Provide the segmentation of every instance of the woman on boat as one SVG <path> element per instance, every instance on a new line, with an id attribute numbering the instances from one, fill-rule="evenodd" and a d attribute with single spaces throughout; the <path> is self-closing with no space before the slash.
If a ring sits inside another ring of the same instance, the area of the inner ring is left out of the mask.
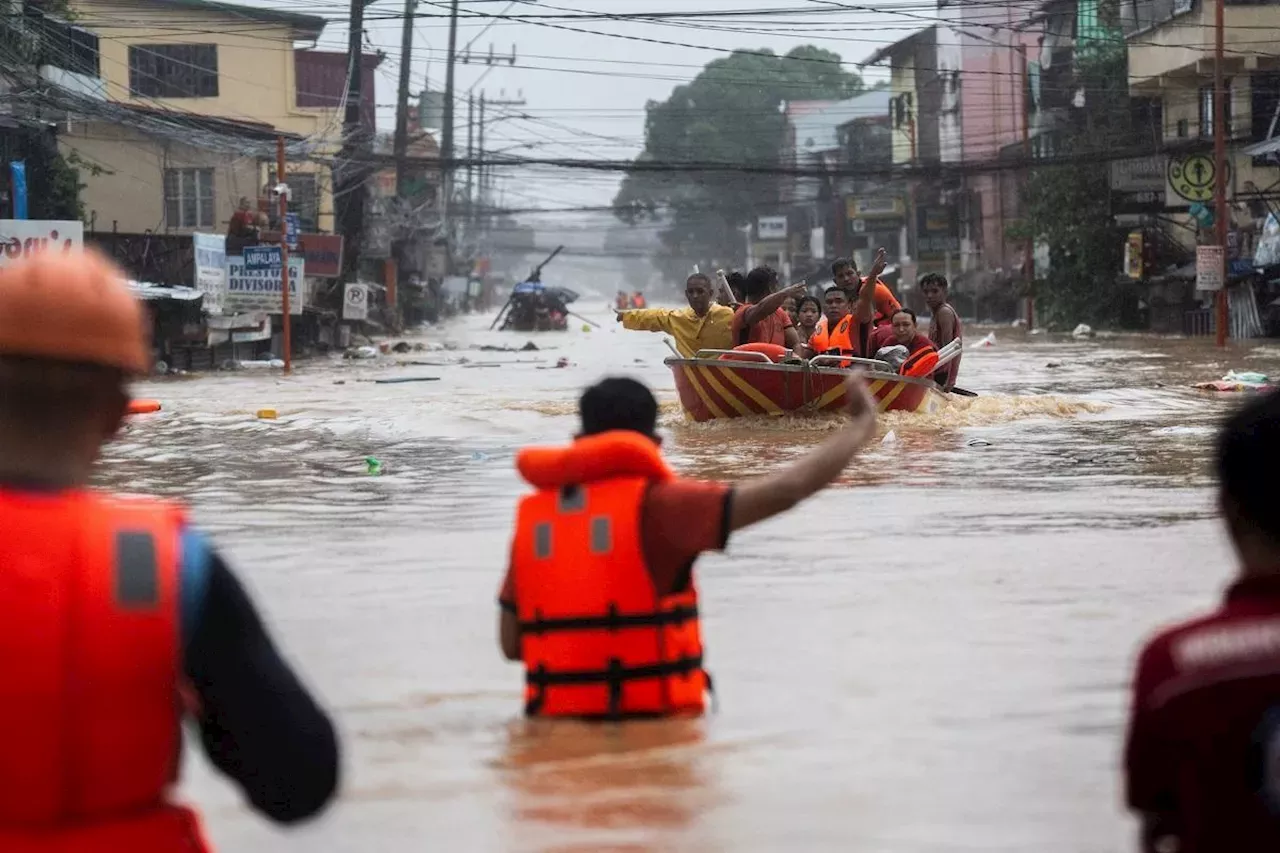
<path id="1" fill-rule="evenodd" d="M 797 297 L 793 296 L 789 296 L 783 300 L 782 309 L 790 318 L 793 326 L 798 327 Z"/>
<path id="2" fill-rule="evenodd" d="M 815 332 L 819 321 L 823 314 L 821 303 L 816 297 L 806 295 L 800 299 L 795 311 L 795 325 L 801 344 L 807 344 Z"/>
<path id="3" fill-rule="evenodd" d="M 910 356 L 921 350 L 933 350 L 937 348 L 930 339 L 919 331 L 917 317 L 913 309 L 901 307 L 892 315 L 891 324 L 877 327 L 872 334 L 870 352 L 874 353 L 882 347 L 900 345 L 906 348 Z"/>

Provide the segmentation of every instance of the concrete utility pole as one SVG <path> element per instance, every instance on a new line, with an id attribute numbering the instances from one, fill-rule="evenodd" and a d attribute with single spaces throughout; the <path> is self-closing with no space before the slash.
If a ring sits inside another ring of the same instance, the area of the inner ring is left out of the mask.
<path id="1" fill-rule="evenodd" d="M 407 195 L 407 166 L 409 93 L 414 21 L 414 15 L 417 4 L 416 0 L 405 0 L 404 18 L 403 22 L 399 81 L 394 142 L 394 154 L 396 162 L 396 192 L 398 197 L 402 199 Z"/>
<path id="2" fill-rule="evenodd" d="M 360 162 L 365 147 L 361 138 L 361 122 L 360 111 L 363 88 L 363 14 L 367 0 L 351 0 L 349 18 L 348 73 L 343 131 L 343 144 L 334 180 L 339 230 L 344 240 L 344 267 L 342 274 L 344 280 L 352 280 L 358 271 L 359 249 L 363 235 L 365 194 L 363 185 L 365 170 L 364 162 Z"/>
<path id="3" fill-rule="evenodd" d="M 474 177 L 475 143 L 475 96 L 468 94 L 467 160 L 466 175 L 466 192 L 469 224 L 473 230 L 476 221 L 475 210 Z"/>
<path id="4" fill-rule="evenodd" d="M 1224 0 L 1215 0 L 1215 42 L 1213 118 L 1215 171 L 1214 176 L 1216 242 L 1220 249 L 1224 269 L 1220 270 L 1222 286 L 1217 295 L 1216 306 L 1216 342 L 1218 347 L 1226 347 L 1229 323 L 1227 280 L 1229 261 L 1227 253 L 1228 233 L 1228 213 L 1226 197 L 1226 159 L 1225 146 L 1227 129 L 1225 125 L 1224 40 Z"/>
<path id="5" fill-rule="evenodd" d="M 446 236 L 446 252 L 451 256 L 449 211 L 451 203 L 454 148 L 454 118 L 455 70 L 457 47 L 457 31 L 459 0 L 452 0 L 451 4 L 444 99 L 444 109 L 442 125 L 442 139 L 440 149 L 441 172 L 440 179 L 440 198 L 441 220 Z M 446 268 L 450 267 L 451 257 L 446 257 Z"/>
<path id="6" fill-rule="evenodd" d="M 478 125 L 479 139 L 479 144 L 476 151 L 476 159 L 482 164 L 478 166 L 479 177 L 478 203 L 483 210 L 487 204 L 487 197 L 490 191 L 489 184 L 492 178 L 492 169 L 484 167 L 484 132 L 486 123 L 485 112 L 487 107 L 520 107 L 525 106 L 527 102 L 521 97 L 509 100 L 489 100 L 483 90 L 481 94 Z M 482 221 L 487 229 L 489 220 L 487 213 L 482 216 Z M 500 116 L 492 120 L 496 121 L 517 116 Z"/>

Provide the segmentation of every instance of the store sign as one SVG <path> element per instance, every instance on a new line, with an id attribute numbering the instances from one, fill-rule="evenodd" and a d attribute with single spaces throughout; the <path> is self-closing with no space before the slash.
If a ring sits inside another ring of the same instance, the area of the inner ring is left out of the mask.
<path id="1" fill-rule="evenodd" d="M 1196 291 L 1218 291 L 1223 289 L 1225 253 L 1222 246 L 1198 246 L 1196 254 Z"/>
<path id="2" fill-rule="evenodd" d="M 194 276 L 193 287 L 204 294 L 203 306 L 206 313 L 215 316 L 221 314 L 226 294 L 227 271 L 226 262 L 225 235 L 196 233 L 192 235 L 194 256 Z"/>
<path id="3" fill-rule="evenodd" d="M 846 200 L 846 213 L 848 219 L 887 218 L 902 217 L 905 213 L 905 205 L 903 199 L 899 197 L 880 197 L 862 198 L 850 196 Z"/>
<path id="4" fill-rule="evenodd" d="M 282 314 L 282 271 L 281 266 L 249 268 L 243 255 L 229 255 L 227 259 L 227 290 L 226 309 L 245 313 L 259 311 L 275 314 Z M 290 314 L 302 314 L 304 299 L 305 260 L 300 257 L 289 257 L 289 270 Z"/>
<path id="5" fill-rule="evenodd" d="M 257 246 L 255 247 L 245 247 L 242 252 L 241 261 L 246 270 L 255 272 L 277 270 L 277 275 L 283 264 L 283 255 L 280 246 Z"/>
<path id="6" fill-rule="evenodd" d="M 757 239 L 762 240 L 784 240 L 787 236 L 787 220 L 785 216 L 770 216 L 768 217 L 759 217 L 757 225 Z"/>
<path id="7" fill-rule="evenodd" d="M 944 258 L 949 254 L 956 254 L 960 250 L 959 227 L 957 212 L 953 206 L 943 205 L 920 205 L 916 211 L 916 256 L 921 259 L 935 259 Z"/>
<path id="8" fill-rule="evenodd" d="M 1129 233 L 1125 247 L 1125 265 L 1126 275 L 1131 279 L 1138 280 L 1142 278 L 1144 269 L 1143 260 L 1144 237 L 1140 230 Z"/>
<path id="9" fill-rule="evenodd" d="M 1209 203 L 1214 199 L 1216 184 L 1216 170 L 1214 158 L 1207 154 L 1194 154 L 1186 157 L 1170 157 L 1167 168 L 1167 178 L 1170 192 L 1167 198 L 1170 205 L 1186 206 L 1191 203 Z M 1225 178 L 1229 187 L 1231 177 L 1229 164 L 1225 164 L 1227 168 Z"/>
<path id="10" fill-rule="evenodd" d="M 1166 193 L 1166 157 L 1162 155 L 1112 161 L 1109 168 L 1109 184 L 1113 214 L 1156 212 L 1165 207 Z"/>
<path id="11" fill-rule="evenodd" d="M 336 278 L 341 275 L 343 258 L 343 237 L 339 235 L 302 233 L 297 236 L 300 254 L 305 258 L 308 275 L 317 278 Z M 279 243 L 281 236 L 278 232 L 263 232 L 262 237 L 263 242 Z"/>
<path id="12" fill-rule="evenodd" d="M 57 220 L 24 220 L 2 219 L 0 223 L 0 268 L 17 260 L 47 251 L 60 251 L 64 253 L 83 250 L 83 223 L 79 221 Z"/>

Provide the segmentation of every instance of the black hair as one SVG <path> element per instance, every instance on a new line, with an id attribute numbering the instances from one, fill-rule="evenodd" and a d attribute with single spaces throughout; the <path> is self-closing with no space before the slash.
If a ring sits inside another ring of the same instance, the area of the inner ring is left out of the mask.
<path id="1" fill-rule="evenodd" d="M 836 292 L 840 293 L 848 299 L 849 295 L 845 289 L 837 285 L 833 284 L 825 289 L 823 293 L 824 298 L 831 293 Z"/>
<path id="2" fill-rule="evenodd" d="M 657 402 L 652 393 L 645 385 L 633 379 L 622 377 L 609 377 L 588 388 L 580 398 L 579 407 L 582 424 L 581 434 L 587 436 L 614 430 L 629 430 L 652 437 L 656 435 Z"/>
<path id="3" fill-rule="evenodd" d="M 755 301 L 765 298 L 772 292 L 773 286 L 778 280 L 777 272 L 767 266 L 761 266 L 753 269 L 747 274 L 745 282 L 745 291 L 748 299 Z"/>
<path id="4" fill-rule="evenodd" d="M 726 276 L 726 280 L 735 297 L 740 300 L 745 298 L 746 286 L 746 277 L 739 271 L 732 271 Z"/>
<path id="5" fill-rule="evenodd" d="M 686 285 L 695 281 L 700 281 L 710 287 L 711 283 L 710 279 L 707 275 L 700 273 L 694 273 L 687 278 Z"/>
<path id="6" fill-rule="evenodd" d="M 915 311 L 907 307 L 903 306 L 893 312 L 893 314 L 890 319 L 900 313 L 905 313 L 909 315 L 914 323 L 918 324 L 918 318 Z"/>
<path id="7" fill-rule="evenodd" d="M 939 273 L 927 273 L 920 278 L 918 285 L 920 290 L 933 286 L 937 286 L 946 291 L 949 287 L 948 279 L 943 275 Z"/>
<path id="8" fill-rule="evenodd" d="M 831 274 L 834 278 L 839 272 L 839 271 L 847 267 L 852 269 L 857 273 L 857 266 L 851 259 L 842 257 L 836 259 L 831 265 Z"/>
<path id="9" fill-rule="evenodd" d="M 1216 466 L 1223 501 L 1228 511 L 1228 521 L 1242 522 L 1261 534 L 1273 548 L 1280 549 L 1280 504 L 1275 499 L 1275 485 L 1280 479 L 1280 394 L 1271 392 L 1247 404 L 1224 423 L 1217 441 Z"/>
<path id="10" fill-rule="evenodd" d="M 815 297 L 811 295 L 804 295 L 798 302 L 796 308 L 798 314 L 800 310 L 802 310 L 805 304 L 812 303 L 819 312 L 822 312 L 823 307 L 820 301 Z"/>

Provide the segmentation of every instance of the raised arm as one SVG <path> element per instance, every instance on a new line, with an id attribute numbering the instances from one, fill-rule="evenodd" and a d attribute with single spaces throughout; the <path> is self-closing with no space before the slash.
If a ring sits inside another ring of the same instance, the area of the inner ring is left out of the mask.
<path id="1" fill-rule="evenodd" d="M 717 270 L 716 277 L 719 291 L 717 295 L 718 301 L 723 305 L 736 309 L 738 302 L 728 282 L 727 276 L 724 270 Z"/>
<path id="2" fill-rule="evenodd" d="M 875 311 L 875 298 L 876 286 L 879 282 L 879 276 L 886 267 L 886 253 L 884 248 L 880 248 L 877 252 L 872 268 L 861 286 L 853 311 L 855 319 L 861 324 L 869 323 L 874 319 Z"/>
<path id="3" fill-rule="evenodd" d="M 849 423 L 834 436 L 792 465 L 780 471 L 739 484 L 735 488 L 729 524 L 731 530 L 738 530 L 783 512 L 825 487 L 837 478 L 856 454 L 870 439 L 875 432 L 877 406 L 861 377 L 854 374 L 845 385 Z"/>
<path id="4" fill-rule="evenodd" d="M 654 308 L 656 309 L 631 309 L 626 311 L 618 312 L 617 319 L 626 329 L 672 333 L 670 318 L 672 311 L 668 309 Z"/>
<path id="5" fill-rule="evenodd" d="M 744 314 L 744 326 L 748 328 L 768 317 L 781 307 L 784 301 L 789 297 L 801 297 L 807 289 L 805 284 L 799 283 L 779 290 L 762 299 L 759 303 L 749 306 Z"/>

